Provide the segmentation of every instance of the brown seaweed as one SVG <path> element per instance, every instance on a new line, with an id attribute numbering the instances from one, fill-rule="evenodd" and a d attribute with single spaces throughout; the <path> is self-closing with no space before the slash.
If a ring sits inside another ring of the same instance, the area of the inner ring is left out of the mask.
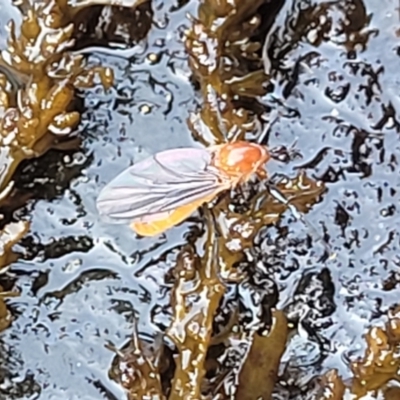
<path id="1" fill-rule="evenodd" d="M 213 342 L 213 320 L 226 289 L 224 281 L 233 279 L 239 282 L 243 279 L 243 275 L 238 274 L 235 265 L 242 260 L 244 250 L 252 246 L 252 240 L 257 232 L 266 222 L 275 223 L 286 207 L 279 205 L 280 214 L 275 208 L 275 200 L 269 195 L 262 205 L 264 211 L 258 210 L 262 216 L 252 220 L 251 212 L 246 219 L 239 214 L 226 213 L 228 197 L 212 209 L 218 223 L 218 229 L 207 211 L 208 229 L 208 238 L 204 246 L 203 257 L 199 257 L 193 246 L 187 246 L 180 254 L 175 272 L 176 279 L 173 291 L 172 300 L 173 317 L 171 325 L 167 333 L 176 345 L 178 352 L 175 360 L 176 366 L 175 375 L 172 384 L 170 399 L 186 398 L 191 399 L 198 399 L 200 395 L 206 368 L 205 362 L 208 349 Z M 285 335 L 280 322 L 279 328 L 269 336 L 258 338 L 273 343 L 277 331 L 284 342 Z M 303 198 L 304 203 L 298 202 L 303 207 L 315 198 L 316 193 L 312 192 Z M 226 235 L 216 236 L 216 230 L 223 232 L 225 226 L 230 226 L 235 229 L 228 229 Z M 271 374 L 271 382 L 276 378 Z M 279 314 L 282 322 L 283 315 Z M 292 192 L 293 198 L 297 196 Z M 301 190 L 297 195 L 301 195 Z"/>
<path id="2" fill-rule="evenodd" d="M 163 345 L 161 336 L 153 343 L 140 337 L 135 323 L 132 337 L 127 344 L 120 349 L 116 349 L 113 345 L 107 345 L 108 348 L 117 353 L 109 372 L 110 378 L 120 384 L 126 389 L 129 400 L 140 400 L 148 398 L 156 398 L 160 400 L 166 399 L 163 394 L 160 374 L 163 361 Z"/>
<path id="3" fill-rule="evenodd" d="M 351 392 L 355 394 L 359 398 L 366 395 L 369 391 L 377 394 L 377 390 L 382 390 L 391 380 L 400 381 L 400 377 L 398 373 L 400 366 L 400 307 L 390 313 L 388 321 L 383 328 L 374 326 L 369 330 L 365 336 L 367 346 L 365 354 L 360 360 L 352 362 L 350 366 L 353 373 L 353 382 L 351 388 Z"/>
<path id="4" fill-rule="evenodd" d="M 18 254 L 12 251 L 12 247 L 25 235 L 29 228 L 29 223 L 25 221 L 21 221 L 16 223 L 11 223 L 5 226 L 0 233 L 0 246 L 1 250 L 0 261 L 0 273 L 5 273 L 10 264 L 16 261 L 18 257 Z M 12 323 L 12 316 L 5 302 L 6 298 L 18 296 L 18 292 L 10 291 L 4 291 L 3 287 L 0 284 L 0 332 L 7 328 Z"/>
<path id="5" fill-rule="evenodd" d="M 12 248 L 27 232 L 29 228 L 29 223 L 25 221 L 21 221 L 14 223 L 10 223 L 4 227 L 0 233 L 0 273 L 4 273 L 10 264 L 15 261 L 18 257 L 17 253 L 12 252 Z"/>
<path id="6" fill-rule="evenodd" d="M 4 74 L 0 76 L 0 162 L 1 166 L 0 191 L 2 199 L 11 193 L 13 185 L 12 177 L 17 167 L 22 160 L 40 156 L 52 148 L 64 149 L 75 148 L 80 141 L 74 135 L 74 131 L 80 120 L 79 113 L 73 109 L 75 89 L 94 86 L 95 77 L 99 76 L 104 86 L 108 89 L 113 81 L 112 69 L 99 67 L 88 68 L 82 55 L 75 55 L 70 51 L 74 45 L 72 16 L 68 11 L 67 1 L 43 1 L 32 5 L 28 3 L 24 4 L 24 14 L 19 37 L 13 20 L 9 24 L 8 48 L 1 52 L 0 64 L 9 77 L 13 76 L 18 81 L 18 87 L 11 85 L 8 77 Z"/>
<path id="7" fill-rule="evenodd" d="M 339 375 L 337 370 L 334 369 L 329 371 L 320 378 L 320 383 L 321 387 L 317 396 L 317 400 L 342 400 L 345 392 L 346 388 L 340 376 Z"/>
<path id="8" fill-rule="evenodd" d="M 69 12 L 74 15 L 75 30 L 76 38 L 76 48 L 83 53 L 87 53 L 95 51 L 113 56 L 115 44 L 129 46 L 122 51 L 126 55 L 131 52 L 131 45 L 139 42 L 145 38 L 152 26 L 153 18 L 152 2 L 149 0 L 139 0 L 135 1 L 127 0 L 122 1 L 118 4 L 108 0 L 82 1 L 78 0 L 71 5 Z M 92 22 L 87 23 L 88 20 Z"/>
<path id="9" fill-rule="evenodd" d="M 345 392 L 351 394 L 351 398 L 357 399 L 361 399 L 368 394 L 378 397 L 381 395 L 386 399 L 398 398 L 399 392 L 398 387 L 390 385 L 392 381 L 396 382 L 400 382 L 400 377 L 398 372 L 400 367 L 400 308 L 396 307 L 388 316 L 388 320 L 384 327 L 372 326 L 365 335 L 366 346 L 365 354 L 357 360 L 350 362 L 350 367 L 353 375 L 351 379 L 347 381 L 343 381 L 336 370 L 328 371 L 321 379 L 321 387 L 319 399 L 331 399 L 338 400 L 342 399 Z"/>
<path id="10" fill-rule="evenodd" d="M 190 243 L 181 250 L 174 273 L 175 279 L 171 303 L 173 312 L 171 324 L 166 333 L 176 346 L 175 367 L 168 399 L 199 400 L 217 392 L 225 398 L 226 394 L 220 384 L 228 375 L 235 374 L 239 377 L 238 398 L 254 395 L 269 396 L 275 384 L 279 362 L 285 347 L 287 334 L 286 319 L 281 311 L 276 312 L 271 332 L 244 334 L 249 347 L 248 355 L 242 362 L 242 368 L 227 370 L 220 380 L 208 380 L 209 363 L 213 361 L 208 355 L 211 346 L 219 341 L 228 343 L 235 336 L 233 319 L 225 326 L 224 334 L 214 336 L 214 320 L 225 294 L 227 280 L 241 282 L 245 275 L 236 268 L 253 244 L 254 238 L 263 227 L 277 222 L 287 206 L 276 201 L 259 182 L 250 182 L 247 198 L 241 198 L 238 206 L 230 207 L 239 196 L 235 193 L 224 195 L 213 209 L 204 208 L 207 239 L 202 250 Z M 6 76 L 2 77 L 0 98 L 3 114 L 0 126 L 2 137 L 0 148 L 3 152 L 4 167 L 0 182 L 0 188 L 5 198 L 12 190 L 12 176 L 19 163 L 25 159 L 40 156 L 51 148 L 66 148 L 76 146 L 78 142 L 73 134 L 81 116 L 74 108 L 75 89 L 94 86 L 94 78 L 98 75 L 107 89 L 112 83 L 112 71 L 100 67 L 88 68 L 81 54 L 74 54 L 76 28 L 73 22 L 75 17 L 88 6 L 103 4 L 103 1 L 77 1 L 71 7 L 66 0 L 52 1 L 48 0 L 32 6 L 27 3 L 20 36 L 17 37 L 15 26 L 11 23 L 8 47 L 1 55 L 1 64 L 9 75 L 16 78 L 14 83 Z M 192 28 L 187 32 L 186 45 L 194 78 L 198 81 L 205 105 L 198 113 L 193 113 L 188 121 L 194 137 L 206 144 L 238 140 L 261 134 L 262 123 L 258 117 L 265 111 L 256 98 L 268 92 L 269 78 L 265 73 L 261 57 L 262 39 L 266 32 L 262 19 L 261 8 L 270 5 L 268 1 L 261 0 L 251 3 L 237 2 L 233 3 L 204 0 L 199 6 L 198 17 L 192 19 Z M 163 388 L 162 345 L 150 351 L 135 329 L 132 340 L 126 348 L 118 351 L 109 375 L 125 388 L 130 399 L 140 399 L 150 395 L 165 399 L 169 391 Z M 306 212 L 318 199 L 325 188 L 301 172 L 297 177 L 278 184 L 279 188 L 300 211 Z M 258 382 L 263 379 L 269 381 L 256 393 L 248 388 L 250 382 Z M 143 1 L 121 3 L 122 6 L 140 6 Z M 256 361 L 272 360 L 267 368 Z M 253 380 L 247 378 L 253 369 Z"/>
<path id="11" fill-rule="evenodd" d="M 396 400 L 400 398 L 400 388 L 398 387 L 392 387 L 385 389 L 383 392 L 384 400 Z"/>
<path id="12" fill-rule="evenodd" d="M 267 93 L 268 77 L 264 72 L 262 60 L 258 54 L 262 46 L 260 42 L 251 40 L 253 36 L 260 33 L 261 17 L 257 10 L 267 1 L 261 0 L 249 3 L 237 1 L 216 3 L 211 0 L 203 0 L 199 6 L 197 19 L 192 17 L 192 28 L 187 32 L 186 45 L 189 56 L 189 62 L 195 78 L 200 84 L 202 94 L 204 101 L 203 106 L 199 113 L 193 113 L 188 122 L 195 138 L 206 144 L 238 140 L 247 138 L 249 133 L 256 133 L 260 126 L 259 122 L 249 108 L 237 105 L 241 98 L 253 99 Z"/>
<path id="13" fill-rule="evenodd" d="M 249 352 L 245 360 L 239 376 L 239 383 L 236 398 L 241 400 L 264 399 L 270 399 L 278 374 L 278 369 L 281 357 L 286 347 L 288 327 L 286 318 L 282 311 L 277 310 L 273 312 L 273 323 L 270 332 L 254 334 Z"/>
<path id="14" fill-rule="evenodd" d="M 190 247 L 184 250 L 180 254 L 177 267 L 175 271 L 176 281 L 173 293 L 172 302 L 174 313 L 172 322 L 166 334 L 173 340 L 179 352 L 175 360 L 176 368 L 169 400 L 175 400 L 184 398 L 190 400 L 200 399 L 202 381 L 205 374 L 205 361 L 212 332 L 213 318 L 224 291 L 224 287 L 219 280 L 218 273 L 217 243 L 215 239 L 215 231 L 212 227 L 208 233 L 208 239 L 204 247 L 205 255 L 201 260 L 196 254 L 194 250 Z"/>
<path id="15" fill-rule="evenodd" d="M 241 369 L 224 370 L 218 367 L 218 361 L 206 357 L 211 346 L 218 342 L 229 342 L 229 337 L 234 335 L 235 319 L 230 318 L 222 334 L 213 335 L 213 322 L 225 294 L 227 281 L 240 283 L 246 277 L 236 267 L 245 257 L 245 252 L 253 246 L 254 238 L 263 227 L 277 222 L 287 206 L 277 201 L 259 184 L 250 182 L 247 194 L 241 189 L 241 198 L 234 193 L 223 195 L 210 211 L 207 206 L 203 208 L 206 225 L 207 238 L 201 250 L 192 245 L 185 246 L 180 253 L 174 273 L 175 279 L 171 303 L 173 312 L 172 321 L 167 333 L 176 346 L 177 352 L 175 359 L 176 368 L 169 399 L 194 399 L 207 398 L 217 391 L 223 399 L 228 395 L 220 385 L 227 378 Z M 269 78 L 264 72 L 261 57 L 261 42 L 252 39 L 264 32 L 260 28 L 261 16 L 257 11 L 266 3 L 262 0 L 251 3 L 236 2 L 232 3 L 203 0 L 199 6 L 197 18 L 191 18 L 192 26 L 186 35 L 186 46 L 194 78 L 199 83 L 204 102 L 201 110 L 191 115 L 188 122 L 194 137 L 206 145 L 249 138 L 249 134 L 260 134 L 261 124 L 258 114 L 251 110 L 249 104 L 257 104 L 257 97 L 267 93 Z M 264 395 L 272 392 L 280 359 L 286 343 L 284 315 L 278 312 L 280 324 L 274 325 L 272 333 L 263 335 L 255 334 L 253 341 L 246 339 L 251 349 L 244 363 L 243 377 L 252 367 L 256 381 L 263 375 L 265 368 L 256 368 L 254 352 L 259 353 L 262 347 L 274 360 L 269 369 L 269 383 L 265 388 Z M 277 184 L 279 188 L 300 211 L 305 212 L 318 200 L 325 188 L 302 173 L 296 177 Z M 246 378 L 242 378 L 237 389 L 239 399 L 247 393 Z M 214 369 L 221 374 L 221 379 L 210 380 L 205 374 Z M 278 350 L 271 350 L 274 342 Z"/>

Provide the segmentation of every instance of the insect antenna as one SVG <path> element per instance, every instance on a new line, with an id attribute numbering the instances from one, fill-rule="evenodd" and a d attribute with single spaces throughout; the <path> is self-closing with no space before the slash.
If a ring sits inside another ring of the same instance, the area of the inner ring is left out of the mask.
<path id="1" fill-rule="evenodd" d="M 265 182 L 268 191 L 272 197 L 283 204 L 287 206 L 287 207 L 295 218 L 300 221 L 309 229 L 312 234 L 316 239 L 316 241 L 320 241 L 324 247 L 330 257 L 334 254 L 330 246 L 310 221 L 307 220 L 304 214 L 299 211 L 285 196 L 271 181 Z"/>
<path id="2" fill-rule="evenodd" d="M 266 126 L 263 131 L 258 138 L 257 141 L 260 144 L 266 144 L 268 141 L 270 134 L 272 128 L 274 124 L 278 121 L 280 116 L 278 111 L 276 114 L 269 123 L 266 124 Z M 264 118 L 261 119 L 267 122 Z"/>

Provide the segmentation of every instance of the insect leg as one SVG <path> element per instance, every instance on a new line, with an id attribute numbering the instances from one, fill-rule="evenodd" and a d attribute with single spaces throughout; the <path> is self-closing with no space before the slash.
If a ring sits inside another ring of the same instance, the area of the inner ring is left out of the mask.
<path id="1" fill-rule="evenodd" d="M 313 234 L 317 241 L 321 241 L 321 242 L 330 256 L 332 254 L 332 250 L 328 243 L 324 240 L 322 236 L 314 226 L 305 218 L 304 214 L 299 211 L 285 196 L 273 183 L 269 182 L 265 182 L 268 191 L 275 199 L 288 207 L 292 214 L 296 219 L 301 221 Z"/>
<path id="2" fill-rule="evenodd" d="M 269 150 L 271 158 L 275 159 L 275 160 L 287 163 L 295 159 L 296 158 L 302 158 L 301 154 L 299 152 L 295 147 L 297 143 L 297 139 L 295 139 L 295 140 L 288 148 L 284 146 L 279 146 L 272 148 Z"/>

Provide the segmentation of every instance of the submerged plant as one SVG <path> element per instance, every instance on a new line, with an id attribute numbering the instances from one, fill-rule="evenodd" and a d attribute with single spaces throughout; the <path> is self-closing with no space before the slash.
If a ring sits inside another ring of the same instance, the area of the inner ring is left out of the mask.
<path id="1" fill-rule="evenodd" d="M 100 67 L 88 68 L 82 55 L 75 55 L 71 50 L 74 45 L 72 16 L 66 1 L 47 0 L 33 3 L 24 2 L 23 7 L 24 13 L 19 36 L 14 22 L 10 20 L 8 46 L 0 55 L 0 68 L 3 72 L 0 77 L 0 191 L 2 199 L 6 198 L 11 192 L 13 188 L 12 176 L 22 160 L 40 156 L 52 148 L 63 149 L 76 148 L 79 141 L 74 131 L 80 120 L 79 112 L 74 110 L 75 90 L 81 88 L 93 87 L 95 76 L 99 76 L 104 86 L 108 89 L 113 81 L 112 69 Z"/>

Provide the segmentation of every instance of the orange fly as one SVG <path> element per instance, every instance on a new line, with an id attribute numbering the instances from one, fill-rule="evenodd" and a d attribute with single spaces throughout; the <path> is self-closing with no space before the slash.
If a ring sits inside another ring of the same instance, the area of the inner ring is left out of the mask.
<path id="1" fill-rule="evenodd" d="M 242 141 L 213 146 L 205 149 L 183 148 L 168 150 L 156 154 L 128 168 L 110 182 L 101 192 L 97 200 L 97 206 L 99 213 L 115 220 L 129 221 L 133 230 L 141 236 L 153 236 L 161 233 L 185 220 L 203 204 L 211 201 L 221 192 L 233 188 L 246 181 L 255 173 L 263 178 L 267 175 L 262 167 L 272 156 L 264 145 Z"/>

